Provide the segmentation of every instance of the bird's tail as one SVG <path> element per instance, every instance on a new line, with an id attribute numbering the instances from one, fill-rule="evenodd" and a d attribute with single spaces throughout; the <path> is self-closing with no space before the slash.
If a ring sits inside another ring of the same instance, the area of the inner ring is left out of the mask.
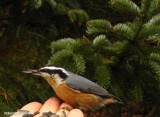
<path id="1" fill-rule="evenodd" d="M 106 105 L 115 103 L 120 104 L 124 104 L 124 102 L 119 98 L 111 94 L 109 94 L 109 97 L 105 99 L 104 100 L 104 104 Z"/>

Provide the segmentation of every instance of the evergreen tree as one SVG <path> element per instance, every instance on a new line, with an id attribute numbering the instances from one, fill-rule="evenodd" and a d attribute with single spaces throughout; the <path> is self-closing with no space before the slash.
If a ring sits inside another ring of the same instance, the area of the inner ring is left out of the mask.
<path id="1" fill-rule="evenodd" d="M 20 71 L 30 68 L 38 68 L 44 66 L 48 59 L 48 64 L 53 64 L 62 66 L 71 71 L 84 76 L 97 83 L 105 88 L 115 95 L 121 98 L 125 102 L 125 106 L 119 112 L 119 107 L 113 106 L 107 106 L 104 112 L 107 110 L 107 116 L 129 117 L 137 115 L 149 117 L 158 117 L 160 114 L 160 101 L 159 103 L 160 89 L 159 83 L 160 77 L 160 8 L 160 1 L 158 0 L 104 0 L 99 1 L 95 0 L 87 0 L 83 1 L 75 0 L 32 0 L 28 1 L 18 0 L 1 0 L 0 4 L 0 87 L 0 111 L 3 112 L 9 111 L 13 112 L 27 103 L 35 100 L 43 103 L 46 99 L 54 95 L 52 90 L 43 79 L 23 75 Z M 101 117 L 106 116 L 102 113 Z M 1 114 L 2 117 L 7 115 Z M 51 43 L 51 47 L 47 46 Z"/>
<path id="2" fill-rule="evenodd" d="M 159 101 L 160 89 L 159 85 L 160 75 L 160 48 L 159 44 L 160 40 L 160 0 L 142 0 L 140 6 L 129 0 L 110 0 L 110 5 L 114 10 L 123 14 L 129 14 L 133 18 L 122 22 L 112 25 L 112 23 L 106 19 L 99 19 L 91 20 L 87 22 L 87 33 L 84 37 L 75 39 L 67 38 L 52 42 L 51 47 L 52 55 L 49 61 L 49 64 L 57 64 L 65 67 L 76 73 L 81 74 L 100 84 L 102 86 L 109 89 L 116 95 L 123 99 L 126 103 L 126 107 L 123 108 L 129 116 L 137 115 L 139 114 L 145 116 L 158 116 L 158 112 L 160 103 Z"/>

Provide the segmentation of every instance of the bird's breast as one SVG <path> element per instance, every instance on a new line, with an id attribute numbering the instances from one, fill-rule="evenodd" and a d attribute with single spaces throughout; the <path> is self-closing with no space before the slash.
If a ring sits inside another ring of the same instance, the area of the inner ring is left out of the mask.
<path id="1" fill-rule="evenodd" d="M 95 110 L 105 105 L 103 103 L 102 101 L 103 101 L 100 97 L 93 94 L 89 94 L 78 91 L 73 89 L 69 87 L 65 84 L 61 84 L 56 88 L 55 92 L 59 98 L 60 98 L 71 105 L 75 107 L 76 106 L 78 106 L 80 109 L 85 110 Z"/>
<path id="2" fill-rule="evenodd" d="M 72 106 L 76 106 L 77 104 L 77 103 L 76 99 L 79 93 L 79 91 L 77 91 L 69 87 L 65 84 L 61 84 L 58 86 L 57 87 L 55 90 L 55 92 L 59 98 L 60 98 L 66 102 L 72 105 Z"/>

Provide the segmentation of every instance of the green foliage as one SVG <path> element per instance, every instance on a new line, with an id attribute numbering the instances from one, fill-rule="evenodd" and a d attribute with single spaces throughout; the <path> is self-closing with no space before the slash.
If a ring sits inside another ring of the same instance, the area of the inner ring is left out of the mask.
<path id="1" fill-rule="evenodd" d="M 110 86 L 113 93 L 118 97 L 122 97 L 126 94 L 124 94 L 122 89 L 121 88 L 118 83 L 117 84 L 113 84 Z"/>
<path id="2" fill-rule="evenodd" d="M 67 0 L 36 0 L 24 1 L 18 0 L 14 2 L 10 1 L 2 0 L 2 6 L 0 6 L 0 90 L 0 110 L 5 111 L 14 111 L 21 107 L 27 103 L 35 100 L 43 103 L 45 100 L 54 95 L 54 93 L 44 80 L 30 76 L 25 75 L 20 73 L 23 70 L 37 68 L 44 66 L 48 59 L 48 64 L 52 64 L 61 66 L 71 71 L 81 75 L 99 84 L 121 99 L 126 103 L 126 107 L 122 107 L 123 113 L 133 116 L 140 114 L 143 116 L 147 116 L 154 108 L 158 108 L 152 114 L 151 116 L 159 116 L 159 94 L 160 90 L 159 86 L 160 72 L 160 19 L 160 0 L 142 0 L 135 3 L 130 0 L 91 1 Z M 120 111 L 113 110 L 113 116 L 122 115 Z"/>
<path id="3" fill-rule="evenodd" d="M 52 42 L 51 46 L 52 54 L 52 55 L 48 63 L 49 64 L 57 64 L 65 67 L 76 73 L 80 74 L 84 74 L 85 70 L 86 68 L 87 70 L 86 63 L 93 63 L 93 68 L 91 68 L 94 72 L 95 70 L 95 75 L 92 77 L 96 77 L 94 78 L 97 79 L 98 83 L 103 84 L 101 85 L 108 88 L 110 80 L 109 71 L 107 73 L 106 70 L 108 70 L 107 66 L 105 66 L 105 63 L 100 55 L 96 54 L 97 48 L 94 47 L 97 46 L 101 47 L 99 45 L 103 43 L 99 43 L 98 38 L 98 36 L 93 42 L 92 44 L 81 40 L 74 40 L 69 38 L 65 39 L 62 39 L 58 41 Z M 103 39 L 103 36 L 101 36 L 100 39 Z M 103 69 L 103 70 L 101 69 L 102 67 Z M 85 50 L 88 49 L 90 50 Z M 107 42 L 106 44 L 108 44 Z M 83 52 L 82 50 L 83 48 Z M 105 39 L 105 36 L 104 37 Z M 98 41 L 95 41 L 96 40 Z M 86 53 L 87 52 L 89 53 Z M 98 66 L 100 67 L 97 67 Z"/>
<path id="4" fill-rule="evenodd" d="M 160 21 L 160 14 L 158 14 L 154 16 L 148 21 L 148 23 L 144 25 L 147 27 L 159 25 Z"/>
<path id="5" fill-rule="evenodd" d="M 112 29 L 112 26 L 110 22 L 106 20 L 102 19 L 97 19 L 95 20 L 91 20 L 87 22 L 87 32 L 89 35 L 104 34 L 108 32 Z"/>
<path id="6" fill-rule="evenodd" d="M 152 53 L 150 54 L 150 58 L 152 61 L 156 61 L 156 62 L 160 63 L 160 53 Z"/>
<path id="7" fill-rule="evenodd" d="M 55 7 L 57 4 L 58 3 L 54 0 L 46 0 L 50 5 L 52 8 L 56 8 Z"/>
<path id="8" fill-rule="evenodd" d="M 121 38 L 124 39 L 132 40 L 134 35 L 134 32 L 128 25 L 120 23 L 120 24 L 115 25 L 113 28 L 113 32 L 118 34 L 116 34 L 118 39 L 120 36 Z"/>
<path id="9" fill-rule="evenodd" d="M 141 13 L 141 9 L 133 2 L 130 0 L 110 0 L 111 7 L 115 9 L 114 10 L 118 11 L 118 12 L 134 15 L 136 15 Z"/>
<path id="10" fill-rule="evenodd" d="M 72 50 L 73 46 L 76 42 L 74 39 L 70 38 L 66 38 L 64 39 L 58 40 L 56 43 L 52 42 L 51 45 L 52 48 L 51 49 L 52 52 L 59 50 L 68 49 Z"/>
<path id="11" fill-rule="evenodd" d="M 141 0 L 141 9 L 144 14 L 147 14 L 148 11 L 151 3 L 151 0 Z"/>
<path id="12" fill-rule="evenodd" d="M 117 55 L 115 56 L 123 54 L 128 46 L 128 42 L 126 41 L 118 41 L 116 42 L 111 46 L 106 49 L 111 52 L 112 53 L 114 54 L 112 55 Z"/>
<path id="13" fill-rule="evenodd" d="M 83 10 L 79 9 L 72 9 L 74 10 L 70 10 L 67 12 L 68 16 L 72 22 L 77 22 L 75 21 L 79 22 L 83 22 L 88 20 L 89 18 L 88 14 Z"/>
<path id="14" fill-rule="evenodd" d="M 74 72 L 76 73 L 83 74 L 85 70 L 85 62 L 83 56 L 78 54 L 79 53 L 74 53 L 75 49 L 80 42 L 70 38 L 66 38 L 68 39 L 62 39 L 56 42 L 52 42 L 51 47 L 51 51 L 53 55 L 48 62 L 48 64 L 51 64 L 62 65 L 63 62 L 63 66 L 69 68 Z M 68 64 L 69 62 L 70 64 L 70 65 Z"/>
<path id="15" fill-rule="evenodd" d="M 38 9 L 42 7 L 44 3 L 48 3 L 52 8 L 55 8 L 56 4 L 57 4 L 55 0 L 31 0 L 30 5 L 31 3 L 31 5 L 34 9 Z"/>
<path id="16" fill-rule="evenodd" d="M 138 85 L 136 85 L 130 90 L 129 95 L 129 97 L 133 98 L 131 99 L 137 102 L 141 102 L 143 99 L 143 92 L 142 88 Z"/>
<path id="17" fill-rule="evenodd" d="M 96 37 L 95 38 L 93 41 L 93 43 L 94 47 L 98 49 L 98 48 L 102 49 L 104 47 L 112 45 L 111 44 L 111 43 L 107 38 L 105 35 L 100 35 Z"/>
<path id="18" fill-rule="evenodd" d="M 149 8 L 148 15 L 151 16 L 158 14 L 160 11 L 159 6 L 160 8 L 160 1 L 158 0 L 152 0 L 151 3 L 150 7 Z"/>
<path id="19" fill-rule="evenodd" d="M 95 78 L 96 78 L 98 82 L 97 83 L 103 87 L 108 88 L 110 85 L 110 73 L 108 68 L 106 68 L 108 67 L 103 65 L 101 66 L 97 66 L 95 70 Z"/>
<path id="20" fill-rule="evenodd" d="M 152 70 L 155 74 L 157 78 L 158 81 L 160 81 L 160 64 L 157 63 L 153 61 L 151 61 L 150 64 L 150 66 Z"/>
<path id="21" fill-rule="evenodd" d="M 42 5 L 42 0 L 32 0 L 32 7 L 34 7 L 36 9 L 40 8 Z"/>
<path id="22" fill-rule="evenodd" d="M 58 3 L 55 8 L 57 14 L 60 15 L 64 15 L 66 12 L 67 10 L 68 12 L 69 8 L 63 4 L 62 3 Z"/>
<path id="23" fill-rule="evenodd" d="M 88 71 L 96 73 L 88 76 L 93 80 L 97 79 L 97 83 L 106 88 L 113 88 L 112 91 L 126 100 L 131 107 L 134 102 L 138 110 L 140 108 L 139 104 L 143 104 L 144 98 L 149 99 L 147 91 L 150 86 L 147 82 L 149 81 L 156 84 L 156 90 L 160 90 L 156 82 L 159 82 L 160 72 L 159 74 L 160 69 L 159 45 L 159 33 L 160 31 L 159 12 L 157 12 L 157 7 L 159 2 L 155 0 L 150 1 L 142 0 L 140 7 L 133 2 L 129 0 L 110 0 L 110 6 L 115 9 L 113 10 L 123 13 L 132 15 L 132 20 L 126 20 L 126 22 L 120 22 L 116 24 L 112 25 L 109 20 L 103 19 L 97 19 L 91 20 L 87 22 L 87 35 L 91 36 L 88 40 L 86 37 L 80 40 L 70 40 L 70 43 L 66 38 L 65 48 L 63 41 L 58 41 L 52 42 L 57 46 L 51 46 L 53 56 L 61 52 L 64 54 L 59 55 L 59 58 L 63 58 L 63 62 L 57 62 L 63 66 L 65 62 L 70 63 L 65 66 L 72 71 L 77 71 L 75 66 L 75 68 L 71 66 L 73 62 L 77 63 L 73 59 L 74 55 L 83 57 L 84 62 L 78 64 L 86 67 L 83 72 L 76 72 L 87 76 L 89 74 L 87 69 L 91 69 Z M 62 56 L 69 51 L 72 56 L 72 59 Z M 154 99 L 159 94 L 152 94 L 154 95 L 151 100 L 153 105 L 157 105 Z M 51 61 L 57 60 L 51 57 L 50 63 L 56 63 Z M 83 51 L 78 48 L 80 47 L 84 47 Z M 128 93 L 127 97 L 124 96 L 127 91 Z M 87 48 L 90 50 L 86 55 Z M 148 72 L 150 74 L 148 77 Z"/>

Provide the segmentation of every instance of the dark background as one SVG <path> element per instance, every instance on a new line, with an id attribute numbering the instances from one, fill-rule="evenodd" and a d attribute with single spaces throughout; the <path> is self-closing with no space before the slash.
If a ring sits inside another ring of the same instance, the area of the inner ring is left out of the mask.
<path id="1" fill-rule="evenodd" d="M 147 10 L 140 15 L 121 12 L 126 7 L 119 7 L 120 12 L 116 10 L 116 8 L 112 7 L 108 0 L 56 0 L 58 1 L 50 0 L 1 0 L 0 3 L 0 111 L 4 117 L 3 112 L 10 111 L 15 111 L 27 103 L 34 101 L 38 101 L 42 103 L 55 94 L 45 81 L 37 77 L 29 76 L 21 73 L 22 70 L 39 68 L 49 63 L 54 63 L 50 57 L 54 54 L 51 43 L 60 39 L 69 37 L 75 39 L 85 38 L 91 41 L 100 34 L 89 35 L 86 31 L 88 30 L 86 23 L 91 20 L 96 19 L 107 19 L 113 26 L 119 23 L 134 22 L 136 16 L 140 17 L 145 24 L 148 21 L 147 16 Z M 137 40 L 130 43 L 136 52 L 131 51 L 129 47 L 120 55 L 112 56 L 115 53 L 110 54 L 109 57 L 116 63 L 114 64 L 106 63 L 111 72 L 111 79 L 106 87 L 110 92 L 118 96 L 126 102 L 126 106 L 119 112 L 121 116 L 128 117 L 137 116 L 152 117 L 158 117 L 159 107 L 158 109 L 160 92 L 159 81 L 153 71 L 147 66 L 148 58 L 146 58 L 146 63 L 142 65 L 141 62 L 142 58 L 130 57 L 134 54 L 137 55 L 136 47 L 141 50 L 145 47 L 150 50 L 155 52 L 159 53 L 159 41 L 147 42 L 144 40 L 137 41 Z M 85 66 L 85 71 L 81 72 L 76 72 L 96 82 L 97 80 L 93 78 L 89 69 L 91 69 L 93 73 L 96 70 L 91 67 L 92 63 L 86 62 Z M 115 43 L 119 41 L 119 38 L 112 34 L 104 33 L 108 38 L 112 39 L 110 43 Z M 158 65 L 156 74 L 160 74 L 160 57 L 157 56 L 157 61 Z M 131 0 L 134 2 L 140 7 L 142 1 L 136 0 Z M 74 71 L 72 67 L 59 63 L 61 65 L 67 67 L 72 71 Z M 96 51 L 97 53 L 101 53 L 102 57 L 107 56 L 101 51 Z M 144 51 L 140 51 L 143 53 L 141 57 L 145 59 L 146 56 L 142 56 Z M 146 7 L 150 8 L 146 1 Z M 136 26 L 142 27 L 140 25 L 132 24 Z M 129 35 L 124 35 L 124 39 Z M 118 56 L 118 62 L 115 62 L 117 60 L 116 56 Z M 99 85 L 103 84 L 100 80 Z M 112 110 L 114 114 L 114 106 Z M 152 2 L 157 0 L 151 0 Z M 88 51 L 90 49 L 86 47 Z M 99 67 L 101 73 L 101 67 Z M 140 42 L 141 46 L 138 45 Z"/>

